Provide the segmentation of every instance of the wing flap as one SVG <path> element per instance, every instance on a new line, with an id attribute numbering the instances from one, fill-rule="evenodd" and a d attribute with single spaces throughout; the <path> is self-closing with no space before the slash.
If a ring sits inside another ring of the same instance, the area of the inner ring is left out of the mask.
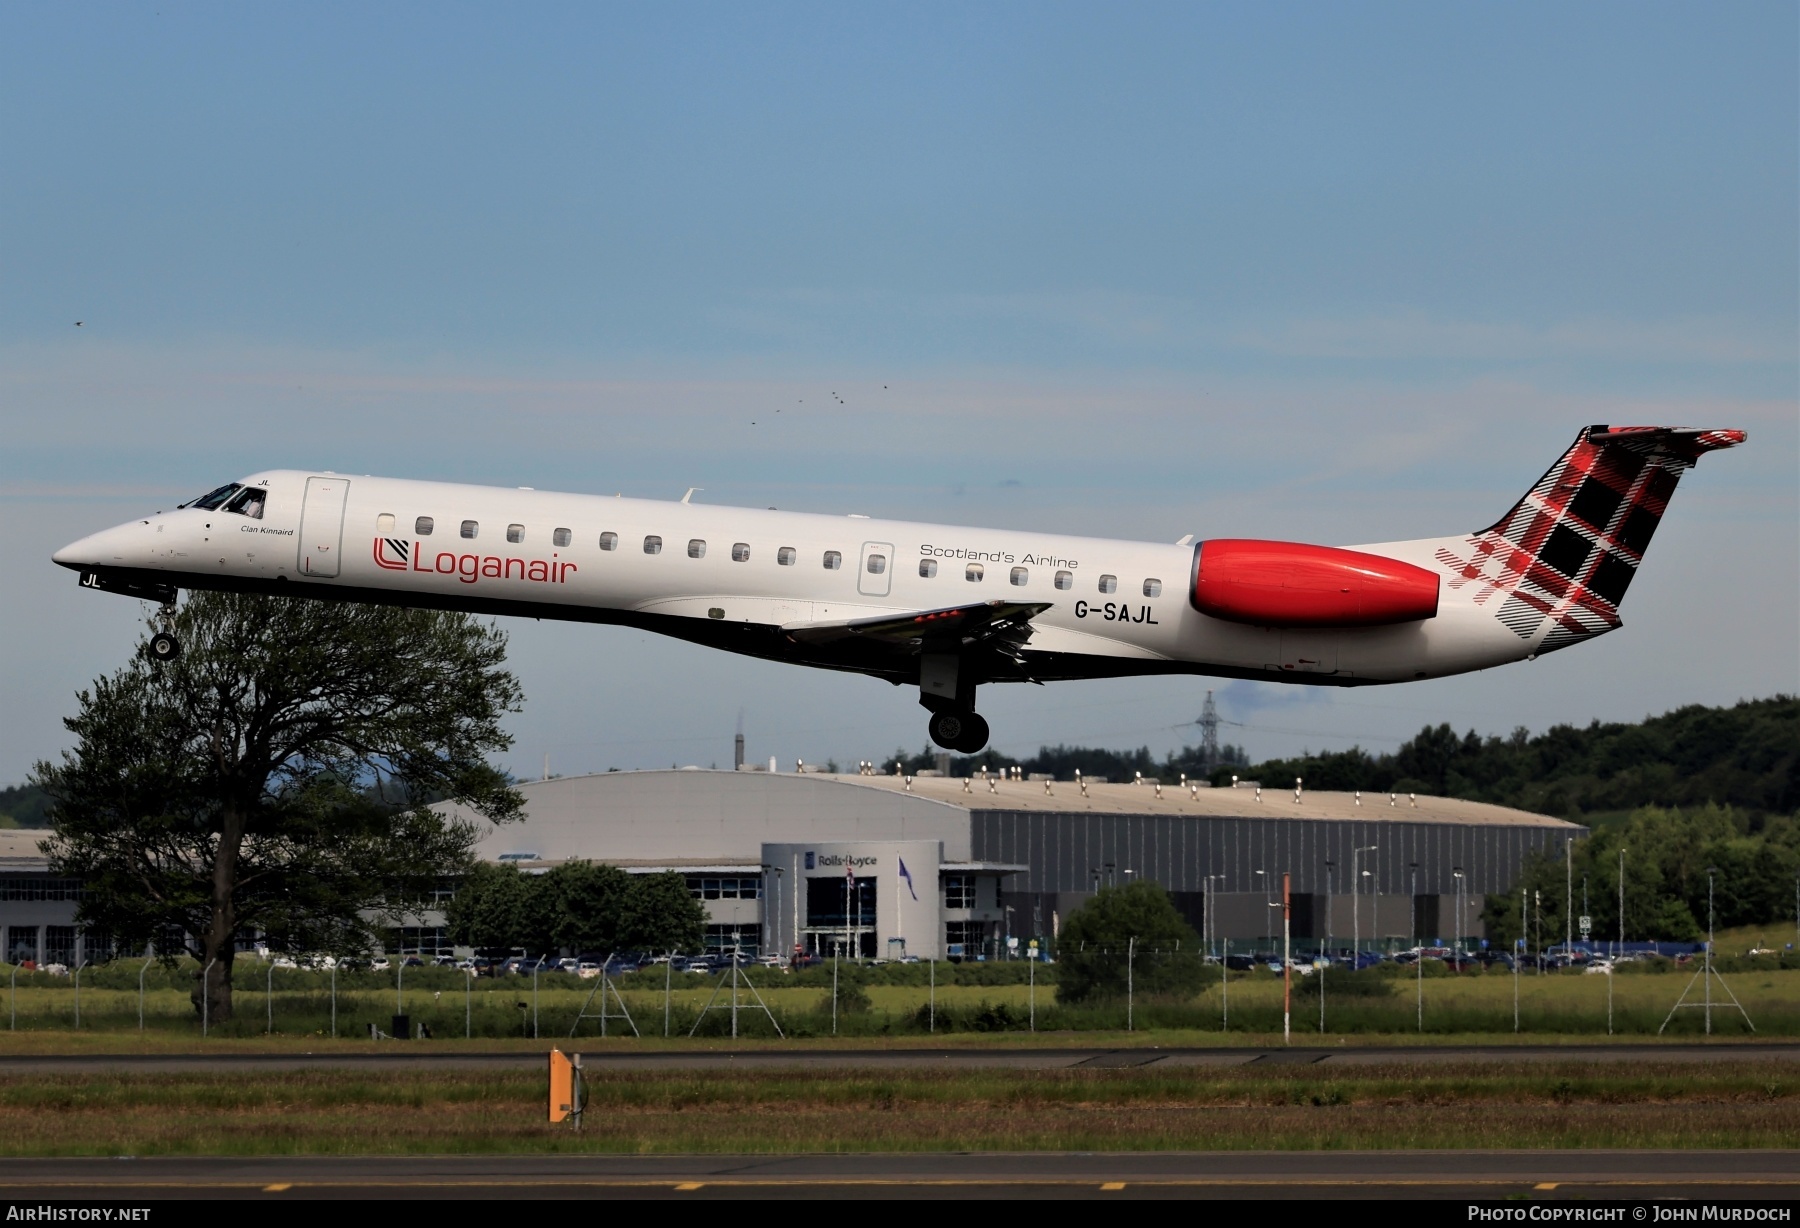
<path id="1" fill-rule="evenodd" d="M 908 653 L 932 650 L 951 650 L 992 641 L 1021 643 L 1031 635 L 1030 620 L 1049 608 L 1051 604 L 994 600 L 960 606 L 789 628 L 788 635 L 797 642 L 817 644 L 859 639 Z"/>

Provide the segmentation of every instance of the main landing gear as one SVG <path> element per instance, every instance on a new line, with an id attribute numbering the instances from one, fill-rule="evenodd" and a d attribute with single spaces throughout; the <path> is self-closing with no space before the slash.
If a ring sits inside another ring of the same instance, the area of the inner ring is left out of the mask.
<path id="1" fill-rule="evenodd" d="M 175 661 L 181 654 L 182 646 L 173 632 L 176 607 L 171 600 L 161 605 L 156 618 L 157 631 L 151 636 L 149 643 L 149 654 L 152 661 L 159 664 Z"/>
<path id="2" fill-rule="evenodd" d="M 940 747 L 966 754 L 976 754 L 987 745 L 990 729 L 985 719 L 971 711 L 944 710 L 933 713 L 928 724 L 929 737 Z"/>
<path id="3" fill-rule="evenodd" d="M 977 673 L 954 653 L 925 653 L 920 658 L 920 703 L 932 713 L 927 729 L 931 740 L 940 747 L 966 754 L 976 754 L 987 745 L 989 734 L 988 723 L 974 712 Z"/>

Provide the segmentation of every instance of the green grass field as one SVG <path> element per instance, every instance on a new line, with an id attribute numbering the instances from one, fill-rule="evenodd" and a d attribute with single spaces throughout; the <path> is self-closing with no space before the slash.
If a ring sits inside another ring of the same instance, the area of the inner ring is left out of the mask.
<path id="1" fill-rule="evenodd" d="M 829 986 L 786 987 L 778 972 L 751 973 L 786 1036 L 797 1039 L 1062 1038 L 1078 1044 L 1137 1032 L 1200 1045 L 1264 1039 L 1281 1031 L 1281 982 L 1265 972 L 1233 977 L 1227 989 L 1212 981 L 1197 995 L 1072 1008 L 1057 1006 L 1052 986 L 951 984 L 931 992 L 925 985 L 843 985 L 834 1033 Z M 1382 977 L 1385 994 L 1372 997 L 1332 991 L 1335 974 L 1326 980 L 1324 1033 L 1320 1033 L 1317 995 L 1296 994 L 1291 1023 L 1297 1037 L 1442 1041 L 1493 1037 L 1602 1039 L 1608 1035 L 1608 990 L 1612 992 L 1610 1035 L 1637 1040 L 1655 1036 L 1692 976 L 1686 972 L 1606 976 L 1569 973 L 1541 975 L 1436 976 L 1423 980 L 1423 1029 L 1412 978 Z M 439 1041 L 521 1039 L 561 1037 L 568 1036 L 593 983 L 546 977 L 534 996 L 528 979 L 465 981 L 460 974 L 437 972 L 398 995 L 367 976 L 336 994 L 337 1034 L 341 1041 L 366 1040 L 371 1022 L 386 1032 L 399 1005 Z M 75 1041 L 84 1036 L 137 1039 L 139 998 L 136 988 L 83 984 L 79 994 L 80 1026 L 73 980 L 39 975 L 12 991 L 0 980 L 0 1051 Z M 322 1041 L 332 1034 L 332 998 L 310 973 L 278 975 L 271 999 L 261 977 L 239 975 L 234 1019 L 210 1022 L 210 1039 L 243 1042 L 268 1036 Z M 1725 975 L 1760 1037 L 1800 1036 L 1800 969 L 1760 969 Z M 186 992 L 171 973 L 143 994 L 144 1040 L 187 1041 L 201 1030 Z M 712 980 L 678 978 L 666 1006 L 671 1036 L 686 1036 L 713 990 Z M 659 1039 L 664 1033 L 665 1001 L 661 988 L 638 978 L 622 994 L 641 1034 Z M 1752 1036 L 1743 1016 L 1723 1005 L 1716 988 L 1713 1034 L 1720 1038 Z M 1667 1025 L 1666 1037 L 1688 1039 L 1703 1034 L 1703 1012 L 1684 1009 Z M 768 1016 L 747 1008 L 738 1015 L 741 1037 L 773 1039 Z M 717 1008 L 700 1025 L 702 1038 L 729 1034 L 729 1017 Z M 583 1020 L 580 1035 L 595 1036 L 599 1022 Z M 1514 1031 L 1514 991 L 1518 996 L 1518 1032 Z M 609 1035 L 622 1029 L 617 1019 L 607 1021 Z"/>
<path id="2" fill-rule="evenodd" d="M 1434 1148 L 1786 1148 L 1800 1144 L 1800 1080 L 1792 1063 L 1746 1056 L 1744 1060 L 1698 1064 L 1649 1060 L 1622 1066 L 1483 1064 L 1462 1069 L 1377 1066 L 1351 1070 L 1277 1065 L 1228 1069 L 1160 1066 L 1134 1070 L 821 1072 L 807 1070 L 594 1072 L 583 1131 L 546 1122 L 544 1076 L 531 1073 L 313 1071 L 270 1075 L 12 1074 L 0 1079 L 0 1155 L 538 1153 L 583 1151 L 625 1153 Z"/>

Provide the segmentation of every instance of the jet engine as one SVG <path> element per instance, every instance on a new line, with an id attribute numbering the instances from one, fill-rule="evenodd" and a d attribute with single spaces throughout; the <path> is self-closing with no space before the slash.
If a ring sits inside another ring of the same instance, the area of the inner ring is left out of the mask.
<path id="1" fill-rule="evenodd" d="M 1203 541 L 1197 548 L 1191 602 L 1203 614 L 1234 622 L 1281 628 L 1345 628 L 1387 625 L 1432 618 L 1438 613 L 1439 577 L 1434 573 L 1402 561 L 1350 550 L 1298 543 L 1237 539 Z"/>

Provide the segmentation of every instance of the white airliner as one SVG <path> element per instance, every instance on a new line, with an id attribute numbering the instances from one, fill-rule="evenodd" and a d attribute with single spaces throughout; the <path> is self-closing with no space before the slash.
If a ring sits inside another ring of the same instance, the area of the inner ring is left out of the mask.
<path id="1" fill-rule="evenodd" d="M 1333 685 L 1393 683 L 1449 675 L 1531 658 L 1619 627 L 1618 607 L 1680 475 L 1704 452 L 1742 443 L 1742 430 L 1590 426 L 1499 523 L 1473 534 L 1344 548 L 1258 540 L 1185 538 L 1171 545 L 799 513 L 288 470 L 252 474 L 182 506 L 85 537 L 54 553 L 84 586 L 164 603 L 151 655 L 172 660 L 180 651 L 167 618 L 180 589 L 218 589 L 630 625 L 736 653 L 874 676 L 918 689 L 935 743 L 970 754 L 987 744 L 988 724 L 974 711 L 979 684 L 1176 673 Z"/>

